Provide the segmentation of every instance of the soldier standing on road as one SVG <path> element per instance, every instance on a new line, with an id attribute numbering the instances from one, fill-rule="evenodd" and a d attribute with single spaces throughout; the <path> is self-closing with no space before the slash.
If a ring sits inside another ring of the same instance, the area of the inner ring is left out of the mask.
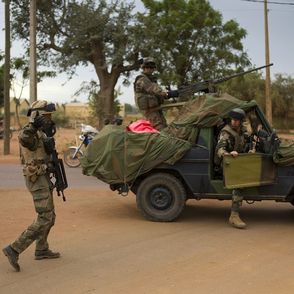
<path id="1" fill-rule="evenodd" d="M 49 176 L 50 162 L 50 154 L 46 153 L 46 145 L 45 143 L 47 136 L 52 136 L 55 132 L 54 124 L 51 119 L 51 114 L 55 109 L 55 105 L 40 100 L 32 103 L 28 113 L 30 117 L 30 122 L 20 132 L 19 139 L 22 161 L 24 165 L 23 172 L 27 187 L 33 198 L 35 209 L 38 215 L 36 220 L 12 243 L 3 249 L 3 252 L 7 257 L 10 263 L 16 271 L 20 271 L 20 267 L 18 263 L 19 255 L 36 240 L 35 257 L 36 260 L 57 258 L 61 255 L 57 252 L 52 252 L 49 248 L 47 240 L 48 235 L 55 221 L 55 214 L 53 198 L 53 185 L 50 180 Z"/>
<path id="2" fill-rule="evenodd" d="M 135 99 L 138 107 L 146 119 L 150 121 L 151 125 L 155 128 L 160 131 L 166 127 L 167 127 L 167 123 L 162 111 L 161 106 L 165 99 L 178 96 L 178 92 L 176 90 L 172 91 L 165 91 L 157 84 L 157 80 L 153 73 L 156 68 L 155 60 L 149 57 L 145 57 L 143 61 L 142 68 L 143 72 L 136 77 L 134 84 Z"/>
<path id="3" fill-rule="evenodd" d="M 242 124 L 242 123 L 245 118 L 245 112 L 239 108 L 234 108 L 229 114 L 231 121 L 221 130 L 216 148 L 216 160 L 221 161 L 224 155 L 230 155 L 234 157 L 237 157 L 239 153 L 245 152 L 246 141 L 244 135 L 246 131 Z M 230 217 L 229 222 L 232 226 L 237 228 L 242 229 L 246 227 L 246 225 L 240 218 L 239 214 L 240 208 L 242 204 L 243 198 L 240 193 L 239 189 L 235 189 L 232 193 L 232 204 Z"/>

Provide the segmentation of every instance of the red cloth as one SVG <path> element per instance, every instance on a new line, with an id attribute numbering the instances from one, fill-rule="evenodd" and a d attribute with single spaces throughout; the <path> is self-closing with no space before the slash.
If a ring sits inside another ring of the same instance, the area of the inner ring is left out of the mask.
<path id="1" fill-rule="evenodd" d="M 142 119 L 132 123 L 128 126 L 128 130 L 132 132 L 139 133 L 145 133 L 143 132 L 151 133 L 155 133 L 159 132 L 159 131 L 152 127 L 149 121 Z"/>

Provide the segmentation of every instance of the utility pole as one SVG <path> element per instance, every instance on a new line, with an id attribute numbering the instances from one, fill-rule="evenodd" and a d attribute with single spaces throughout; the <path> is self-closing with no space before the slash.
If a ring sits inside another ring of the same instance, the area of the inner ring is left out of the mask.
<path id="1" fill-rule="evenodd" d="M 36 54 L 36 0 L 30 0 L 30 104 L 37 100 L 37 70 L 36 59 L 37 61 Z"/>
<path id="2" fill-rule="evenodd" d="M 270 95 L 270 83 L 271 85 L 270 76 L 270 67 L 266 67 L 266 75 L 265 94 L 265 102 L 266 116 L 270 124 L 272 125 L 272 103 Z M 264 0 L 264 13 L 265 33 L 265 64 L 269 64 L 270 62 L 269 45 L 269 41 L 268 22 L 268 15 L 267 0 Z"/>
<path id="3" fill-rule="evenodd" d="M 10 0 L 2 0 L 5 1 L 5 54 L 4 77 L 4 155 L 6 155 L 10 154 L 10 46 L 11 48 L 10 39 Z"/>

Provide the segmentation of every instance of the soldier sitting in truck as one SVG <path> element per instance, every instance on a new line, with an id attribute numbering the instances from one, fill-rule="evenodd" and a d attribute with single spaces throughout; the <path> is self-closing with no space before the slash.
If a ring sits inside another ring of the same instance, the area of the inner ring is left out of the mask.
<path id="1" fill-rule="evenodd" d="M 220 132 L 215 152 L 215 162 L 218 166 L 225 155 L 230 155 L 234 157 L 237 157 L 239 153 L 244 153 L 246 145 L 245 134 L 245 129 L 242 123 L 243 123 L 246 115 L 244 111 L 239 108 L 234 108 L 229 114 L 230 122 L 224 126 Z M 241 229 L 246 228 L 246 224 L 240 219 L 239 214 L 240 206 L 241 208 L 243 198 L 237 190 L 233 190 L 232 197 L 232 204 L 230 217 L 229 222 L 232 226 Z"/>

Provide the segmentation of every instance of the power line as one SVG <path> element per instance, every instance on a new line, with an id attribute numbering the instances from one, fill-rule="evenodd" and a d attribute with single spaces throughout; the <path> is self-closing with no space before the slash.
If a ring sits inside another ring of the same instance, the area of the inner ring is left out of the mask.
<path id="1" fill-rule="evenodd" d="M 282 2 L 268 1 L 268 4 L 272 4 L 285 5 L 290 5 L 294 6 L 294 3 L 286 2 Z M 255 2 L 264 3 L 264 1 L 262 0 L 240 0 L 242 1 L 251 2 Z"/>

